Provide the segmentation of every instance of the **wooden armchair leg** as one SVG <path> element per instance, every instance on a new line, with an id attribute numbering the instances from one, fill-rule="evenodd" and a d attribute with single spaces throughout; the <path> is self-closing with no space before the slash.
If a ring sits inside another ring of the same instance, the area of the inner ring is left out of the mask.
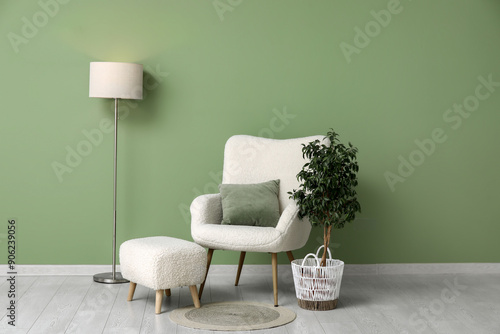
<path id="1" fill-rule="evenodd" d="M 271 253 L 272 259 L 272 271 L 273 285 L 274 305 L 276 308 L 278 305 L 278 279 L 277 260 L 277 253 Z"/>
<path id="2" fill-rule="evenodd" d="M 287 251 L 286 253 L 290 262 L 294 261 L 294 257 L 291 251 Z"/>
<path id="3" fill-rule="evenodd" d="M 235 286 L 238 286 L 240 276 L 246 253 L 247 252 L 242 251 L 240 254 L 239 262 L 238 267 L 237 273 L 235 281 Z"/>
<path id="4" fill-rule="evenodd" d="M 171 290 L 169 289 L 165 289 L 165 294 L 167 297 L 171 296 Z"/>
<path id="5" fill-rule="evenodd" d="M 136 286 L 137 284 L 133 282 L 130 282 L 129 289 L 128 298 L 127 296 L 127 301 L 132 301 L 134 293 L 135 293 Z"/>
<path id="6" fill-rule="evenodd" d="M 201 283 L 198 295 L 199 299 L 201 299 L 204 288 L 204 287 L 208 273 L 210 266 L 214 249 L 208 249 L 207 258 L 207 265 L 205 277 L 203 282 Z"/>

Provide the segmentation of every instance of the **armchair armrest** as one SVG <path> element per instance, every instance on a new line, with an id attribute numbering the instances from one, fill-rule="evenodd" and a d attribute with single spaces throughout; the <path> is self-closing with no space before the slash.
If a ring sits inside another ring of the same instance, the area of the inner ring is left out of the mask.
<path id="1" fill-rule="evenodd" d="M 222 218 L 222 207 L 221 198 L 220 194 L 204 194 L 206 195 L 201 195 L 195 198 L 191 204 L 190 208 L 191 216 L 191 229 L 197 225 L 212 224 L 221 224 Z"/>
<path id="2" fill-rule="evenodd" d="M 294 201 L 288 204 L 282 213 L 277 225 L 275 229 L 282 233 L 284 241 L 282 245 L 281 244 L 282 251 L 287 251 L 297 249 L 303 247 L 308 240 L 311 229 L 311 224 L 307 218 L 300 219 L 298 216 L 299 209 Z"/>
<path id="3" fill-rule="evenodd" d="M 301 220 L 298 216 L 299 209 L 294 201 L 286 206 L 279 219 L 278 223 L 275 228 L 281 233 L 286 233 L 289 228 L 295 223 L 305 224 L 309 224 L 309 221 L 305 218 Z"/>

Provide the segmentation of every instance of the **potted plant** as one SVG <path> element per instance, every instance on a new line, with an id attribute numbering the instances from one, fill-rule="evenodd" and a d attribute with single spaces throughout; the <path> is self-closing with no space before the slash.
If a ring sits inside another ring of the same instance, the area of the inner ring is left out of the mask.
<path id="1" fill-rule="evenodd" d="M 316 254 L 309 254 L 303 259 L 292 261 L 292 267 L 299 306 L 306 309 L 315 310 L 325 310 L 334 309 L 337 303 L 343 269 L 343 261 L 337 260 L 327 259 L 327 255 L 332 227 L 338 229 L 343 228 L 347 222 L 354 220 L 356 212 L 360 212 L 361 208 L 356 196 L 358 164 L 356 160 L 357 149 L 350 142 L 347 146 L 339 142 L 337 133 L 331 129 L 323 141 L 317 140 L 302 146 L 303 157 L 309 160 L 297 175 L 297 179 L 300 183 L 299 188 L 289 192 L 291 198 L 295 200 L 299 210 L 298 215 L 300 219 L 307 217 L 313 226 L 323 226 L 323 245 Z M 319 251 L 324 246 L 321 261 L 317 258 Z M 306 259 L 311 255 L 317 259 Z"/>

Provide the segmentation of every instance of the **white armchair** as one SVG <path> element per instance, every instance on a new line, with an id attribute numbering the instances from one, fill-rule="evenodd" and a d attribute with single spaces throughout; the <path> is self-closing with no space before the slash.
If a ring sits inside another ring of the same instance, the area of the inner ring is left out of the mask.
<path id="1" fill-rule="evenodd" d="M 296 176 L 306 162 L 302 155 L 302 145 L 317 139 L 323 140 L 324 136 L 319 136 L 282 140 L 278 140 L 242 135 L 230 137 L 225 145 L 223 175 L 222 183 L 244 184 L 264 182 L 275 179 L 280 179 L 279 199 L 280 211 L 281 216 L 276 227 L 267 227 L 232 225 L 221 225 L 222 215 L 222 207 L 220 194 L 206 194 L 195 198 L 190 207 L 192 219 L 191 224 L 191 233 L 195 242 L 208 248 L 207 261 L 207 275 L 214 249 L 241 251 L 235 284 L 238 284 L 246 252 L 271 252 L 273 277 L 274 305 L 278 306 L 277 281 L 277 252 L 286 252 L 290 261 L 293 260 L 292 250 L 298 249 L 304 246 L 309 237 L 311 226 L 307 219 L 300 220 L 297 215 L 298 209 L 294 201 L 290 199 L 288 192 L 299 186 Z M 201 298 L 205 282 L 200 286 L 199 297 Z"/>

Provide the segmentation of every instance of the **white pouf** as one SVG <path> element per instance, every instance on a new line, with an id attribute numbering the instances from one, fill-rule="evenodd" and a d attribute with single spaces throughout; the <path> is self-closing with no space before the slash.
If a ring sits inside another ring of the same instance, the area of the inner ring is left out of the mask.
<path id="1" fill-rule="evenodd" d="M 170 289 L 182 286 L 189 286 L 195 307 L 199 307 L 199 301 L 196 286 L 204 281 L 206 270 L 207 255 L 204 248 L 195 243 L 170 237 L 158 236 L 128 240 L 121 244 L 119 252 L 121 276 L 131 281 L 128 300 L 132 300 L 136 284 L 142 285 L 152 289 L 156 290 L 156 313 L 160 313 L 163 293 L 170 295 Z"/>

